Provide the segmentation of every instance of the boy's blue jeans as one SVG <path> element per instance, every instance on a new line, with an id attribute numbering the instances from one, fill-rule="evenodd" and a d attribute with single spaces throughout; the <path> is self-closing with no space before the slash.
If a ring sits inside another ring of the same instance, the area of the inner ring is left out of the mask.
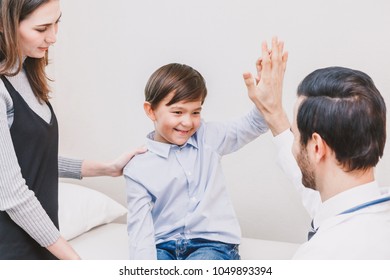
<path id="1" fill-rule="evenodd" d="M 160 260 L 239 260 L 240 258 L 239 252 L 237 244 L 229 244 L 221 242 L 207 240 L 205 239 L 195 238 L 197 239 L 181 239 L 164 242 L 156 245 L 157 253 L 157 259 Z"/>

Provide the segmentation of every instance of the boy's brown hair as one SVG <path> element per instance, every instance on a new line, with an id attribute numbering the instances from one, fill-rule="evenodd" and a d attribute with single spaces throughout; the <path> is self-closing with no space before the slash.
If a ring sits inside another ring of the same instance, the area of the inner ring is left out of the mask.
<path id="1" fill-rule="evenodd" d="M 152 74 L 147 83 L 145 89 L 145 100 L 151 104 L 151 108 L 155 109 L 158 105 L 166 96 L 172 92 L 174 92 L 174 97 L 165 105 L 169 106 L 180 101 L 195 101 L 200 100 L 202 105 L 207 95 L 207 90 L 204 79 L 198 71 L 187 65 L 175 63 L 171 63 L 163 66 L 158 69 Z"/>

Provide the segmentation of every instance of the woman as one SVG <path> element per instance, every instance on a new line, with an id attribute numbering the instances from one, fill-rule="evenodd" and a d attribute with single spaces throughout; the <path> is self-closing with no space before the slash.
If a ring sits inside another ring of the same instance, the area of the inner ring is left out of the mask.
<path id="1" fill-rule="evenodd" d="M 56 36 L 61 13 L 59 0 L 1 0 L 0 23 L 0 112 L 0 259 L 80 259 L 77 254 L 60 234 L 58 227 L 58 176 L 80 179 L 87 176 L 118 176 L 122 174 L 123 167 L 135 153 L 126 154 L 111 163 L 102 163 L 91 161 L 82 161 L 58 157 L 58 127 L 56 118 L 49 101 L 49 90 L 48 79 L 45 73 L 49 47 L 56 42 Z"/>

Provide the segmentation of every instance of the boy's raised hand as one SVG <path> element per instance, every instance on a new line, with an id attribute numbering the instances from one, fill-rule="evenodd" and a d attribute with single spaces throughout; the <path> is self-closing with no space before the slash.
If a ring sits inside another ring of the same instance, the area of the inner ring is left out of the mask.
<path id="1" fill-rule="evenodd" d="M 243 74 L 249 97 L 263 115 L 274 135 L 278 134 L 289 128 L 290 124 L 283 108 L 282 101 L 282 97 L 283 81 L 288 57 L 288 53 L 284 51 L 284 43 L 274 36 L 270 50 L 266 42 L 262 42 L 262 57 L 256 61 L 257 76 L 254 80 L 252 74 L 248 72 Z"/>

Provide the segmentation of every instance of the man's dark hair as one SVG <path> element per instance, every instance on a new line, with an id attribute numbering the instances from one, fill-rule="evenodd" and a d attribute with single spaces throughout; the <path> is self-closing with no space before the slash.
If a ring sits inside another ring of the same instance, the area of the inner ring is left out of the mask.
<path id="1" fill-rule="evenodd" d="M 335 153 L 337 161 L 348 171 L 361 170 L 376 166 L 383 153 L 386 140 L 386 106 L 383 98 L 370 77 L 361 71 L 340 67 L 329 67 L 314 71 L 303 80 L 298 87 L 297 94 L 305 97 L 298 109 L 297 118 L 297 124 L 300 134 L 301 145 L 306 146 L 313 133 L 318 133 Z"/>

